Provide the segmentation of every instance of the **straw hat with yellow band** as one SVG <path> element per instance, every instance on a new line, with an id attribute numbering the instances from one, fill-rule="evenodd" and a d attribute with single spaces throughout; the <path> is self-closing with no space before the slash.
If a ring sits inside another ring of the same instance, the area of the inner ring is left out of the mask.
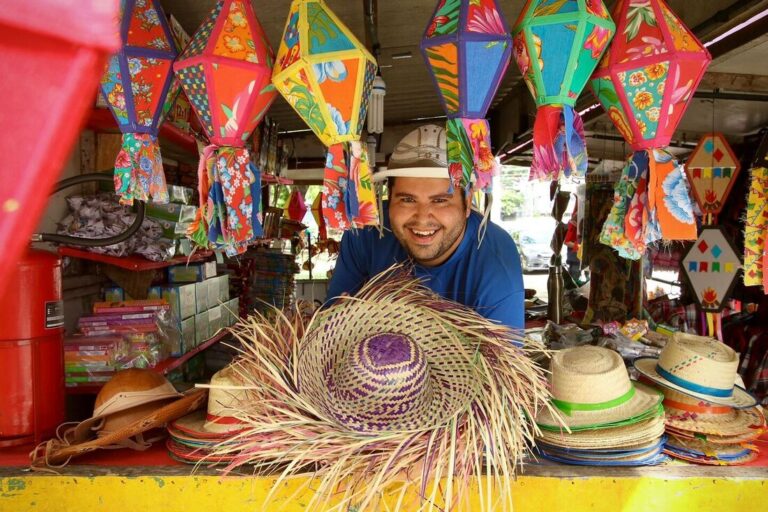
<path id="1" fill-rule="evenodd" d="M 654 416 L 662 415 L 660 408 L 662 395 L 651 388 L 631 381 L 620 355 L 613 350 L 592 346 L 581 346 L 556 352 L 552 357 L 550 379 L 553 405 L 562 412 L 563 421 L 571 431 L 600 428 L 608 428 L 636 423 Z M 550 410 L 544 410 L 536 416 L 536 422 L 541 429 L 560 429 L 559 420 L 553 416 Z"/>
<path id="2" fill-rule="evenodd" d="M 754 407 L 758 401 L 745 390 L 735 384 L 739 362 L 739 356 L 733 349 L 713 338 L 698 336 L 682 333 L 675 333 L 672 338 L 665 346 L 658 358 L 640 358 L 634 361 L 634 366 L 641 374 L 654 382 L 663 386 L 715 404 L 724 405 L 736 408 L 745 408 Z"/>

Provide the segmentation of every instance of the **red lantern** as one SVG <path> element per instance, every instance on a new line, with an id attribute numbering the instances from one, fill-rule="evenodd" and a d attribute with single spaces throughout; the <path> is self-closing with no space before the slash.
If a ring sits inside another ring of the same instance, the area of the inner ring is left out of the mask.
<path id="1" fill-rule="evenodd" d="M 662 0 L 619 0 L 612 11 L 617 27 L 616 35 L 591 79 L 591 87 L 619 131 L 636 152 L 626 165 L 616 193 L 614 207 L 603 229 L 601 241 L 617 249 L 623 257 L 639 259 L 648 244 L 660 240 L 694 240 L 697 235 L 690 197 L 681 166 L 663 149 L 669 142 L 711 59 L 711 55 Z"/>
<path id="2" fill-rule="evenodd" d="M 163 107 L 173 75 L 171 66 L 178 53 L 164 14 L 158 0 L 125 0 L 121 7 L 120 32 L 122 43 L 120 51 L 112 57 L 101 81 L 101 90 L 122 133 L 122 146 L 115 163 L 115 189 L 122 204 L 133 204 L 134 199 L 145 201 L 151 196 L 155 202 L 168 203 L 168 196 L 157 135 Z"/>
<path id="3" fill-rule="evenodd" d="M 222 0 L 217 3 L 173 67 L 211 143 L 204 151 L 199 168 L 200 208 L 190 234 L 197 243 L 204 246 L 223 247 L 230 255 L 244 252 L 248 244 L 259 231 L 258 208 L 260 173 L 250 161 L 250 156 L 244 145 L 276 97 L 276 91 L 271 82 L 271 77 L 274 54 L 256 17 L 250 2 L 242 0 Z"/>

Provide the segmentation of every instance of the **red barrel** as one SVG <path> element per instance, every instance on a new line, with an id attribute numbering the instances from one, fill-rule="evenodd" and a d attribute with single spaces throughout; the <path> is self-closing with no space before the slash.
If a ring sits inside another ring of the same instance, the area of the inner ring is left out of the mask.
<path id="1" fill-rule="evenodd" d="M 61 259 L 52 253 L 29 249 L 17 264 L 0 299 L 0 446 L 38 442 L 54 435 L 56 427 L 64 420 L 65 408 L 63 347 L 64 320 L 61 279 Z"/>

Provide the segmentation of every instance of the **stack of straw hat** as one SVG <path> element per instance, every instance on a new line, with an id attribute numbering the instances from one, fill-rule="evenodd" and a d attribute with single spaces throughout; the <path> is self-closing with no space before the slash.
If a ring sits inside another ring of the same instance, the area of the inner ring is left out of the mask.
<path id="1" fill-rule="evenodd" d="M 757 456 L 757 446 L 751 443 L 766 430 L 766 420 L 755 400 L 745 389 L 735 385 L 739 361 L 738 354 L 726 345 L 712 338 L 676 333 L 657 358 L 639 358 L 633 364 L 645 380 L 650 381 L 664 393 L 664 406 L 666 413 L 666 429 L 668 436 L 664 452 L 680 459 L 701 464 L 716 465 L 735 465 L 749 462 Z"/>
<path id="2" fill-rule="evenodd" d="M 662 453 L 664 425 L 661 393 L 647 386 L 632 382 L 619 354 L 606 348 L 591 346 L 582 346 L 556 352 L 552 357 L 550 379 L 553 398 L 552 403 L 560 412 L 560 419 L 548 409 L 540 412 L 535 419 L 542 433 L 537 437 L 537 451 L 542 457 L 559 462 L 581 465 L 622 466 L 655 465 L 667 459 Z"/>
<path id="3" fill-rule="evenodd" d="M 213 454 L 215 448 L 230 441 L 245 425 L 233 415 L 234 408 L 240 407 L 246 399 L 246 389 L 237 389 L 242 387 L 242 380 L 233 366 L 228 366 L 213 375 L 210 385 L 204 386 L 209 389 L 207 410 L 200 410 L 176 420 L 168 425 L 169 438 L 166 443 L 170 456 L 175 460 L 191 464 L 214 464 L 231 462 L 233 455 Z"/>

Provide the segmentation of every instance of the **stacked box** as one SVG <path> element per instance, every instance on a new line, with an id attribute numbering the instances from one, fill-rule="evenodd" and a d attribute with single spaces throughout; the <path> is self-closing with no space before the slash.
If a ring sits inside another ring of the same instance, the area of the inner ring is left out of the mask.
<path id="1" fill-rule="evenodd" d="M 207 284 L 207 296 L 208 308 L 210 309 L 219 305 L 219 277 L 215 277 L 204 282 Z"/>
<path id="2" fill-rule="evenodd" d="M 208 299 L 208 281 L 203 281 L 194 284 L 195 288 L 196 304 L 196 313 L 200 314 L 204 312 L 209 308 Z"/>
<path id="3" fill-rule="evenodd" d="M 205 341 L 210 337 L 209 332 L 209 320 L 208 311 L 204 311 L 206 312 L 199 313 L 195 315 L 195 347 Z"/>
<path id="4" fill-rule="evenodd" d="M 184 283 L 201 282 L 216 276 L 216 266 L 215 262 L 207 262 L 203 263 L 193 263 L 186 265 L 176 265 L 168 268 L 168 283 Z"/>
<path id="5" fill-rule="evenodd" d="M 208 317 L 209 337 L 213 336 L 221 329 L 225 326 L 223 322 L 222 311 L 222 306 L 216 306 L 209 309 L 208 312 Z"/>

